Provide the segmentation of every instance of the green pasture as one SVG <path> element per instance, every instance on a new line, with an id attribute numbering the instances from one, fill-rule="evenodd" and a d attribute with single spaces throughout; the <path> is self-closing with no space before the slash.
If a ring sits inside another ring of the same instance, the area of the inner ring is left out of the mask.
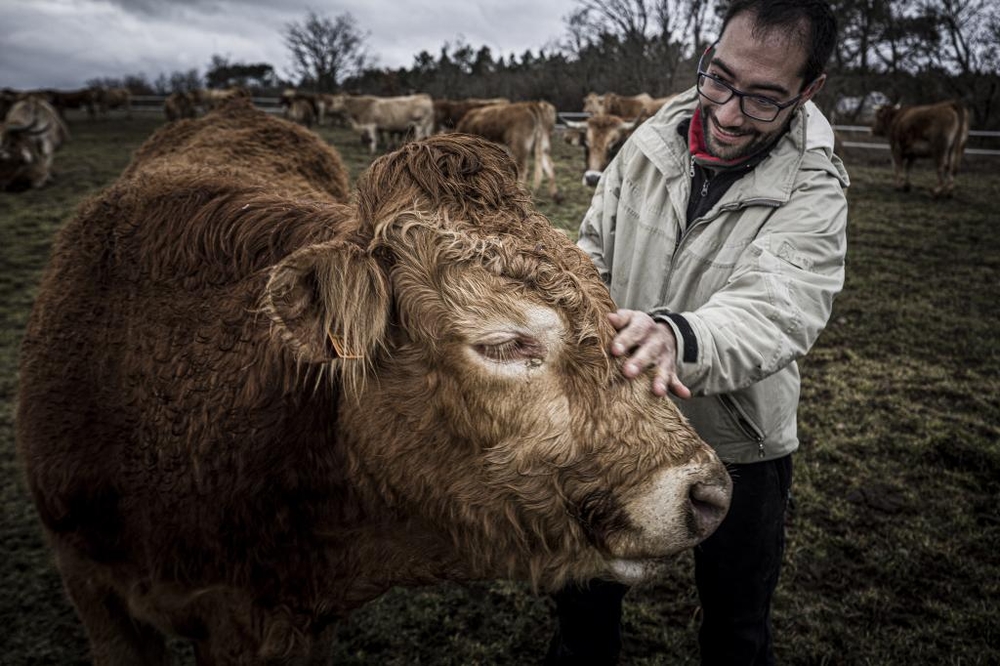
<path id="1" fill-rule="evenodd" d="M 936 201 L 929 196 L 934 177 L 929 163 L 918 163 L 912 193 L 894 192 L 887 151 L 857 150 L 845 155 L 852 178 L 847 282 L 829 326 L 802 367 L 801 448 L 795 459 L 794 510 L 788 522 L 789 552 L 773 609 L 778 658 L 784 664 L 1000 664 L 1000 214 L 1000 157 L 966 159 L 953 200 Z M 55 182 L 42 190 L 0 195 L 0 664 L 88 664 L 85 635 L 63 593 L 25 489 L 13 439 L 19 341 L 54 234 L 84 198 L 110 183 L 128 163 L 131 153 L 163 120 L 147 112 L 131 120 L 71 118 L 72 140 L 56 156 Z M 551 602 L 515 582 L 488 582 L 417 589 L 396 589 L 356 612 L 338 628 L 335 664 L 539 664 L 552 631 Z M 699 614 L 689 554 L 677 557 L 675 574 L 651 587 L 632 591 L 626 603 L 624 664 L 697 664 L 696 630 Z M 538 208 L 574 237 L 591 192 L 580 183 L 583 155 L 557 138 L 553 145 L 557 174 L 567 201 L 558 206 L 539 191 Z M 366 151 L 347 130 L 323 127 L 318 132 L 338 149 L 355 176 L 371 161 Z M 190 649 L 176 644 L 181 663 L 191 663 Z"/>

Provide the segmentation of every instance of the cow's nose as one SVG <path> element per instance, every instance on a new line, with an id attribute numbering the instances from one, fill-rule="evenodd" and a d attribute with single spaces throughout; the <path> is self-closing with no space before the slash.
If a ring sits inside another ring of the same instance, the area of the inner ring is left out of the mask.
<path id="1" fill-rule="evenodd" d="M 726 486 L 716 484 L 699 482 L 691 485 L 689 489 L 689 499 L 695 526 L 700 536 L 706 537 L 716 530 L 724 518 L 729 508 L 729 492 Z"/>
<path id="2" fill-rule="evenodd" d="M 584 184 L 590 187 L 596 187 L 602 173 L 598 171 L 588 170 L 584 175 L 583 180 Z"/>

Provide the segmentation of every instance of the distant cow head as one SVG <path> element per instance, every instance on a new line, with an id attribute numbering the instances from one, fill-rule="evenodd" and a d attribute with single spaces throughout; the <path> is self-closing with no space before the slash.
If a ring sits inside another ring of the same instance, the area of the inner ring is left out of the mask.
<path id="1" fill-rule="evenodd" d="M 55 110 L 48 103 L 36 98 L 30 97 L 15 103 L 8 113 L 6 121 L 0 124 L 0 190 L 20 191 L 32 187 L 41 187 L 51 178 L 52 154 L 69 134 Z"/>
<path id="2" fill-rule="evenodd" d="M 876 136 L 888 136 L 888 131 L 891 124 L 901 107 L 899 104 L 884 104 L 875 108 L 872 126 L 872 134 Z"/>
<path id="3" fill-rule="evenodd" d="M 566 123 L 570 130 L 566 135 L 566 141 L 572 145 L 583 145 L 585 160 L 585 171 L 582 183 L 590 187 L 595 187 L 603 171 L 614 157 L 641 120 L 627 121 L 617 116 L 609 115 L 593 115 L 584 122 L 570 121 Z"/>
<path id="4" fill-rule="evenodd" d="M 593 115 L 603 114 L 605 111 L 605 96 L 594 92 L 590 92 L 584 97 L 583 106 L 583 112 L 592 114 Z"/>
<path id="5" fill-rule="evenodd" d="M 31 172 L 35 170 L 40 158 L 35 144 L 27 128 L 13 127 L 5 127 L 1 129 L 2 135 L 0 139 L 0 190 L 22 190 L 31 185 L 32 180 L 30 176 Z"/>
<path id="6" fill-rule="evenodd" d="M 441 532 L 461 555 L 454 560 L 469 576 L 526 575 L 546 586 L 560 585 L 567 577 L 607 576 L 636 582 L 658 570 L 665 556 L 696 544 L 715 529 L 728 507 L 730 479 L 711 449 L 697 437 L 670 400 L 653 397 L 646 382 L 626 380 L 607 350 L 614 332 L 605 315 L 615 307 L 588 256 L 532 209 L 528 193 L 516 183 L 516 167 L 500 146 L 469 135 L 441 135 L 408 145 L 375 161 L 358 184 L 359 227 L 354 238 L 310 246 L 293 254 L 273 269 L 264 302 L 278 334 L 305 363 L 325 364 L 342 377 L 344 387 L 337 424 L 361 493 L 422 529 Z"/>

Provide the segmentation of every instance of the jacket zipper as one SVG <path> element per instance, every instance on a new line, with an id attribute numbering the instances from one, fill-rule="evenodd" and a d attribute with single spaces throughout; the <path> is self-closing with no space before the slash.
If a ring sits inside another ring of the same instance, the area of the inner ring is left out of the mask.
<path id="1" fill-rule="evenodd" d="M 727 394 L 719 394 L 720 401 L 736 422 L 742 432 L 749 438 L 757 444 L 758 450 L 758 457 L 763 458 L 765 454 L 764 442 L 765 438 L 759 429 L 743 412 L 732 397 Z"/>

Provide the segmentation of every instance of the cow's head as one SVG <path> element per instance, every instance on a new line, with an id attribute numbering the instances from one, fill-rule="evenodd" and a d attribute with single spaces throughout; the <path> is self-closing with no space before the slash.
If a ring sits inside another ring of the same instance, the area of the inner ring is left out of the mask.
<path id="1" fill-rule="evenodd" d="M 606 317 L 615 307 L 588 256 L 532 209 L 530 195 L 518 185 L 516 167 L 500 146 L 469 135 L 441 135 L 412 143 L 375 161 L 358 184 L 359 228 L 354 238 L 301 249 L 273 269 L 264 306 L 282 337 L 306 363 L 325 364 L 342 378 L 338 422 L 354 479 L 370 502 L 412 528 L 434 533 L 459 556 L 448 565 L 451 576 L 458 561 L 467 577 L 526 576 L 542 587 L 556 587 L 569 578 L 609 577 L 637 583 L 662 568 L 666 556 L 697 544 L 717 527 L 728 507 L 731 480 L 715 455 L 697 436 L 670 400 L 653 397 L 647 381 L 628 381 L 606 351 L 615 332 Z"/>
<path id="2" fill-rule="evenodd" d="M 603 114 L 605 111 L 605 96 L 594 92 L 590 92 L 584 97 L 583 112 L 592 114 L 593 115 Z"/>
<path id="3" fill-rule="evenodd" d="M 573 145 L 582 145 L 584 149 L 585 163 L 585 171 L 582 182 L 589 187 L 595 187 L 603 171 L 614 157 L 641 120 L 627 121 L 617 116 L 601 114 L 589 117 L 585 122 L 567 121 L 568 131 L 565 139 Z"/>
<path id="4" fill-rule="evenodd" d="M 889 129 L 900 108 L 900 104 L 885 104 L 875 108 L 872 126 L 872 134 L 878 136 L 888 136 Z"/>
<path id="5" fill-rule="evenodd" d="M 50 130 L 48 125 L 40 125 L 36 120 L 28 124 L 0 123 L 0 191 L 8 190 L 19 191 L 28 187 L 39 177 L 36 171 L 42 167 L 38 138 Z"/>

